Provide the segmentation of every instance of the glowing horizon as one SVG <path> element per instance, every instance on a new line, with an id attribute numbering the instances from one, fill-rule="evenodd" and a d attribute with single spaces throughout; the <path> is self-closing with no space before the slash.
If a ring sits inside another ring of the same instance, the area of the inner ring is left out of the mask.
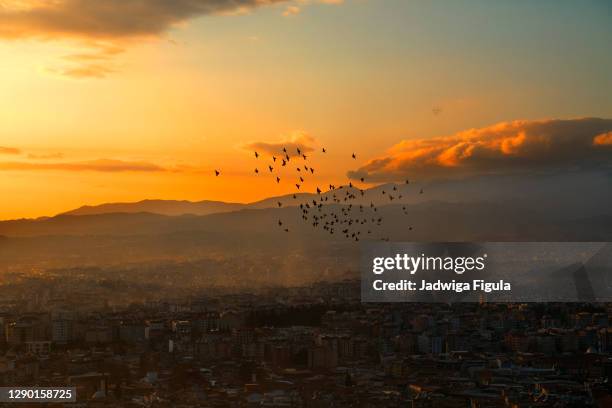
<path id="1" fill-rule="evenodd" d="M 612 73 L 610 5 L 594 1 L 591 7 L 548 1 L 537 4 L 493 4 L 478 1 L 443 4 L 422 4 L 396 0 L 246 1 L 237 9 L 234 2 L 222 0 L 178 1 L 147 9 L 146 3 L 112 0 L 107 8 L 94 1 L 0 0 L 0 155 L 0 219 L 49 216 L 85 205 L 148 199 L 209 200 L 248 202 L 295 191 L 294 183 L 275 183 L 266 173 L 254 178 L 253 169 L 260 164 L 245 145 L 289 143 L 296 135 L 308 135 L 316 149 L 312 159 L 317 172 L 304 187 L 311 191 L 318 185 L 346 183 L 348 171 L 371 171 L 373 179 L 385 180 L 392 171 L 371 163 L 386 157 L 397 167 L 411 154 L 397 150 L 424 140 L 438 141 L 474 129 L 489 129 L 496 124 L 549 119 L 612 118 Z M 598 132 L 598 152 L 609 147 L 609 129 Z M 462 160 L 451 145 L 444 156 L 451 164 Z M 221 169 L 222 176 L 214 177 L 214 169 Z M 438 171 L 427 166 L 427 174 Z"/>

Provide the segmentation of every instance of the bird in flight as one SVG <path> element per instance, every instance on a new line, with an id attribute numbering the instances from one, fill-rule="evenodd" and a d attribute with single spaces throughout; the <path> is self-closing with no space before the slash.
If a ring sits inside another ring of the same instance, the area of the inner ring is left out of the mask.
<path id="1" fill-rule="evenodd" d="M 219 170 L 215 170 L 215 176 L 219 176 L 220 175 L 220 171 Z"/>
<path id="2" fill-rule="evenodd" d="M 257 175 L 259 172 L 259 171 L 256 167 L 254 171 Z"/>
<path id="3" fill-rule="evenodd" d="M 272 172 L 273 168 L 270 164 L 268 167 L 269 167 L 269 171 Z"/>
<path id="4" fill-rule="evenodd" d="M 324 148 L 322 148 L 322 153 L 326 153 L 326 149 Z"/>
<path id="5" fill-rule="evenodd" d="M 260 157 L 259 156 L 258 152 L 255 151 L 254 153 L 256 158 Z"/>
<path id="6" fill-rule="evenodd" d="M 280 181 L 280 177 L 277 176 L 276 179 L 277 183 L 281 182 Z"/>
<path id="7" fill-rule="evenodd" d="M 353 160 L 354 159 L 356 159 L 356 155 L 354 152 L 352 155 Z"/>

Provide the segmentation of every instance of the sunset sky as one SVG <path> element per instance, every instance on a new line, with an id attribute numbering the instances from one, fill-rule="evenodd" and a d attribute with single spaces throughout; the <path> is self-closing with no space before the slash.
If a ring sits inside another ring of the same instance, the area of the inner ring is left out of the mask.
<path id="1" fill-rule="evenodd" d="M 347 175 L 367 174 L 372 182 L 389 181 L 414 174 L 416 178 L 444 177 L 446 169 L 470 169 L 463 174 L 524 166 L 593 163 L 611 164 L 612 130 L 612 2 L 606 1 L 524 1 L 292 0 L 104 0 L 0 0 L 0 219 L 53 215 L 82 205 L 153 198 L 198 200 L 207 199 L 245 202 L 294 191 L 292 183 L 274 183 L 269 173 L 255 177 L 253 168 L 264 169 L 263 157 L 256 161 L 249 146 L 257 145 L 262 152 L 292 142 L 313 148 L 311 161 L 318 174 L 306 187 L 347 182 Z M 222 175 L 215 178 L 213 169 L 221 169 Z"/>

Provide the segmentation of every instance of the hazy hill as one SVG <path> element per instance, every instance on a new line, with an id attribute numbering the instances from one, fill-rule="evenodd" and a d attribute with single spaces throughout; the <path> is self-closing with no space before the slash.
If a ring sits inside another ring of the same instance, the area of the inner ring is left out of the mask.
<path id="1" fill-rule="evenodd" d="M 145 212 L 166 215 L 181 215 L 186 214 L 205 215 L 215 213 L 235 211 L 245 207 L 245 204 L 221 202 L 208 200 L 193 202 L 184 200 L 180 201 L 174 200 L 142 200 L 142 201 L 130 203 L 109 203 L 93 206 L 84 206 L 64 213 L 61 215 L 89 215 L 115 213 L 136 213 Z"/>

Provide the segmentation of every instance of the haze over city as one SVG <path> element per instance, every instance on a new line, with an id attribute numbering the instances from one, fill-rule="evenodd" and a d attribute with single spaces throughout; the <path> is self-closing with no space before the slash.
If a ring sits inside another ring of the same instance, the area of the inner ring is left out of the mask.
<path id="1" fill-rule="evenodd" d="M 213 200 L 245 203 L 294 192 L 293 182 L 272 183 L 270 177 L 254 177 L 253 147 L 259 145 L 262 155 L 278 146 L 296 143 L 314 152 L 311 159 L 317 173 L 305 182 L 304 189 L 312 192 L 318 186 L 356 182 L 367 188 L 388 181 L 402 182 L 406 177 L 424 183 L 451 178 L 545 174 L 588 169 L 606 176 L 610 163 L 612 87 L 609 74 L 612 70 L 610 4 L 597 0 L 580 5 L 570 2 L 509 3 L 477 1 L 430 3 L 398 1 L 223 1 L 124 2 L 52 1 L 0 1 L 0 192 L 0 219 L 50 216 L 87 205 L 148 199 Z M 215 168 L 223 170 L 220 178 L 214 176 Z"/>

